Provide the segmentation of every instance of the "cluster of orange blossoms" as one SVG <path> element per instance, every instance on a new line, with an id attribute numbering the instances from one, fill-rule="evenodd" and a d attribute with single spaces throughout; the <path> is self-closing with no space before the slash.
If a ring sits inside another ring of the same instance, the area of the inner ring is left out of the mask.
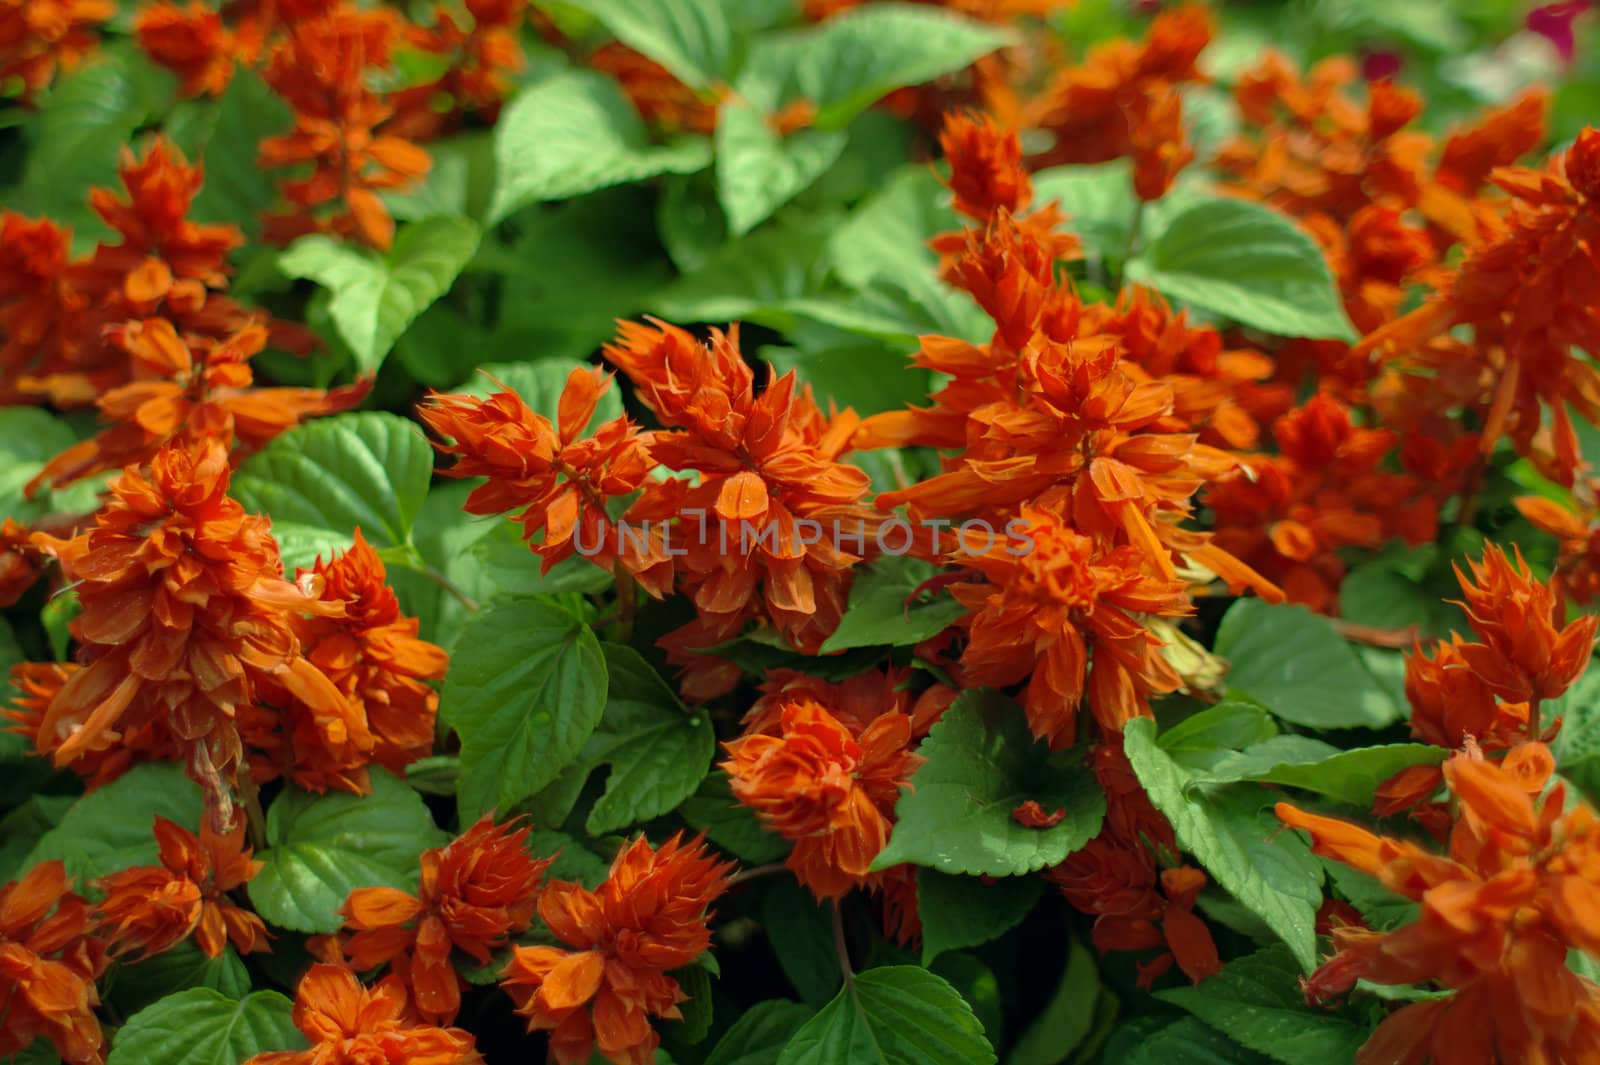
<path id="1" fill-rule="evenodd" d="M 0 1056 L 11 1057 L 39 1039 L 49 1042 L 66 1065 L 104 1065 L 104 1036 L 93 1010 L 100 1004 L 95 983 L 105 970 L 107 959 L 103 943 L 93 935 L 93 915 L 87 902 L 73 891 L 63 863 L 57 859 L 38 863 L 17 881 L 0 886 Z"/>
<path id="2" fill-rule="evenodd" d="M 1489 1060 L 1536 1063 L 1577 1062 L 1600 1058 L 1600 987 L 1567 968 L 1569 949 L 1600 958 L 1600 823 L 1588 805 L 1568 805 L 1563 783 L 1546 790 L 1555 762 L 1545 746 L 1532 741 L 1511 749 L 1500 762 L 1488 761 L 1474 746 L 1448 760 L 1442 772 L 1460 812 L 1449 834 L 1449 857 L 1438 856 L 1410 842 L 1378 837 L 1362 828 L 1279 804 L 1278 817 L 1312 836 L 1314 851 L 1373 876 L 1387 888 L 1421 904 L 1417 920 L 1384 934 L 1351 925 L 1333 930 L 1337 953 L 1306 982 L 1307 995 L 1315 1001 L 1346 992 L 1360 979 L 1385 985 L 1439 984 L 1451 994 L 1412 1003 L 1387 1017 L 1360 1052 L 1357 1065 L 1402 1065 Z"/>
<path id="3" fill-rule="evenodd" d="M 116 16 L 117 6 L 112 0 L 0 0 L 0 93 L 27 101 L 51 82 L 58 72 L 75 68 L 100 45 L 99 26 Z"/>
<path id="4" fill-rule="evenodd" d="M 1600 616 L 1584 615 L 1563 625 L 1561 601 L 1552 587 L 1533 578 L 1518 552 L 1515 563 L 1494 545 L 1488 545 L 1481 563 L 1469 562 L 1471 576 L 1457 572 L 1464 598 L 1461 604 L 1477 641 L 1465 641 L 1459 634 L 1437 642 L 1430 658 L 1419 647 L 1407 656 L 1405 690 L 1411 708 L 1410 727 L 1415 739 L 1451 750 L 1472 749 L 1495 755 L 1528 740 L 1549 739 L 1561 722 L 1544 722 L 1539 704 L 1560 697 L 1588 668 L 1600 623 Z M 1377 789 L 1375 811 L 1384 815 L 1406 810 L 1442 838 L 1451 822 L 1447 806 L 1429 801 L 1444 782 L 1438 767 L 1417 766 L 1399 773 Z"/>
<path id="5" fill-rule="evenodd" d="M 592 892 L 575 883 L 553 880 L 539 895 L 537 911 L 552 935 L 565 946 L 516 946 L 500 981 L 531 1030 L 549 1030 L 551 1056 L 561 1065 L 584 1065 L 596 1049 L 616 1065 L 650 1065 L 660 1040 L 649 1019 L 681 1017 L 678 1004 L 688 999 L 669 972 L 693 964 L 710 946 L 709 907 L 728 886 L 732 863 L 723 863 L 706 854 L 700 840 L 684 843 L 677 835 L 655 850 L 642 838 L 620 851 L 600 887 Z"/>

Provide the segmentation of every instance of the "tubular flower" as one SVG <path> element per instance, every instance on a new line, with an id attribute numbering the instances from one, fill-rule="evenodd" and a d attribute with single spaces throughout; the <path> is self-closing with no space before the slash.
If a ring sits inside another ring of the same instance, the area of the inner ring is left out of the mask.
<path id="1" fill-rule="evenodd" d="M 252 62 L 260 44 L 248 33 L 236 34 L 225 25 L 221 15 L 195 0 L 184 7 L 164 0 L 143 7 L 135 18 L 134 29 L 139 45 L 152 60 L 176 74 L 180 80 L 179 90 L 184 96 L 220 95 L 232 80 L 236 62 Z"/>
<path id="2" fill-rule="evenodd" d="M 649 483 L 637 507 L 640 513 L 659 522 L 682 518 L 676 528 L 680 588 L 692 599 L 701 617 L 666 640 L 674 662 L 686 665 L 705 657 L 681 652 L 734 638 L 746 621 L 764 614 L 793 647 L 814 654 L 842 617 L 850 569 L 859 556 L 842 551 L 843 534 L 825 535 L 832 528 L 854 530 L 864 542 L 876 514 L 862 503 L 870 481 L 860 469 L 838 462 L 859 421 L 851 409 L 826 418 L 791 374 L 772 380 L 759 396 L 754 394 L 754 377 L 739 348 L 737 328 L 714 332 L 706 345 L 681 328 L 653 321 L 648 325 L 623 322 L 619 338 L 603 354 L 633 380 L 638 396 L 666 428 L 653 434 L 649 451 L 667 469 L 699 474 L 694 483 L 679 480 Z"/>
<path id="3" fill-rule="evenodd" d="M 1085 702 L 1101 728 L 1115 734 L 1133 717 L 1149 716 L 1148 696 L 1178 690 L 1182 681 L 1160 652 L 1161 641 L 1139 622 L 1137 615 L 1182 616 L 1191 612 L 1184 581 L 1152 575 L 1139 549 L 1131 546 L 1108 548 L 1070 528 L 1056 511 L 1025 504 L 1013 532 L 1024 547 L 1010 540 L 960 554 L 958 561 L 973 573 L 970 580 L 952 586 L 952 595 L 972 612 L 964 622 L 969 638 L 960 663 L 965 685 L 1005 686 L 1028 681 L 1022 699 L 1033 734 L 1059 749 L 1074 742 L 1077 709 Z"/>
<path id="4" fill-rule="evenodd" d="M 579 367 L 570 373 L 560 400 L 556 426 L 531 410 L 517 394 L 504 390 L 485 399 L 433 394 L 417 411 L 427 427 L 453 443 L 438 444 L 440 452 L 458 457 L 455 465 L 439 472 L 451 477 L 483 477 L 488 479 L 467 497 L 466 511 L 486 515 L 513 512 L 530 541 L 542 531 L 544 540 L 530 545 L 543 559 L 544 571 L 577 552 L 603 568 L 618 562 L 655 596 L 663 596 L 671 588 L 672 564 L 659 528 L 631 528 L 610 518 L 606 501 L 633 493 L 645 483 L 656 463 L 649 437 L 625 416 L 600 425 L 590 437 L 583 435 L 611 381 L 600 370 Z"/>
<path id="5" fill-rule="evenodd" d="M 87 790 L 91 791 L 117 778 L 131 766 L 143 761 L 172 761 L 183 757 L 183 748 L 174 736 L 158 722 L 152 721 L 142 725 L 124 728 L 119 742 L 105 749 L 87 752 L 72 763 L 72 769 L 85 780 Z M 11 682 L 20 694 L 0 715 L 12 723 L 8 730 L 24 736 L 37 748 L 43 748 L 40 736 L 46 712 L 60 690 L 81 667 L 75 663 L 23 662 L 12 667 Z"/>
<path id="6" fill-rule="evenodd" d="M 429 682 L 443 681 L 450 659 L 440 647 L 418 638 L 419 620 L 403 615 L 382 561 L 357 528 L 351 549 L 300 573 L 300 583 L 319 589 L 318 600 L 336 612 L 291 619 L 303 656 L 342 693 L 346 710 L 334 715 L 287 692 L 275 693 L 269 701 L 283 709 L 282 715 L 261 723 L 282 730 L 268 735 L 250 729 L 251 772 L 260 781 L 282 773 L 298 786 L 319 793 L 333 788 L 363 793 L 369 789 L 368 766 L 374 763 L 402 776 L 406 766 L 433 751 L 438 694 Z"/>
<path id="7" fill-rule="evenodd" d="M 248 361 L 263 350 L 269 333 L 261 324 L 251 323 L 219 341 L 196 337 L 193 344 L 186 341 L 165 317 L 131 321 L 107 329 L 107 337 L 129 357 L 133 381 L 104 393 L 95 401 L 102 419 L 115 423 L 95 436 L 71 446 L 46 464 L 27 486 L 31 493 L 46 484 L 58 488 L 103 471 L 147 463 L 170 439 L 181 433 L 198 434 L 251 452 L 307 417 L 345 410 L 361 401 L 370 389 L 371 379 L 329 391 L 306 388 L 252 388 L 254 377 Z"/>
<path id="8" fill-rule="evenodd" d="M 116 16 L 118 6 L 111 0 L 0 0 L 0 91 L 8 95 L 19 95 L 24 102 L 49 84 L 58 70 L 72 70 L 99 45 L 98 26 Z M 13 80 L 20 83 L 20 92 L 11 84 Z"/>
<path id="9" fill-rule="evenodd" d="M 459 1011 L 462 980 L 451 963 L 452 949 L 459 949 L 484 965 L 513 935 L 526 930 L 534 913 L 540 882 L 550 862 L 528 855 L 529 827 L 496 826 L 487 814 L 449 845 L 422 853 L 420 886 L 415 896 L 392 888 L 362 888 L 352 892 L 341 910 L 352 933 L 343 945 L 353 966 L 362 972 L 386 964 L 409 986 L 415 1008 L 430 1023 L 449 1024 Z"/>
<path id="10" fill-rule="evenodd" d="M 1091 939 L 1101 953 L 1116 950 L 1161 950 L 1152 960 L 1138 965 L 1138 983 L 1146 988 L 1175 964 L 1195 983 L 1216 973 L 1222 965 L 1207 926 L 1193 912 L 1194 901 L 1206 882 L 1203 872 L 1175 864 L 1178 848 L 1172 827 L 1151 803 L 1122 751 L 1120 741 L 1112 740 L 1095 745 L 1090 756 L 1091 766 L 1106 795 L 1107 815 L 1098 836 L 1045 874 L 1070 904 L 1095 918 Z"/>
<path id="11" fill-rule="evenodd" d="M 1495 170 L 1492 181 L 1512 197 L 1504 218 L 1470 246 L 1457 271 L 1433 298 L 1416 310 L 1366 336 L 1357 350 L 1396 349 L 1403 361 L 1458 326 L 1470 326 L 1474 338 L 1466 352 L 1482 381 L 1473 405 L 1485 420 L 1479 443 L 1485 455 L 1503 435 L 1525 454 L 1541 424 L 1541 407 L 1550 409 L 1553 477 L 1571 486 L 1581 459 L 1568 405 L 1592 422 L 1600 421 L 1600 371 L 1574 351 L 1600 355 L 1600 315 L 1595 311 L 1600 274 L 1600 130 L 1586 128 L 1566 155 L 1545 171 L 1510 169 Z"/>
<path id="12" fill-rule="evenodd" d="M 12 404 L 29 400 L 19 387 L 22 379 L 62 372 L 79 361 L 83 336 L 76 316 L 83 311 L 87 303 L 68 283 L 70 233 L 48 220 L 31 220 L 8 210 L 0 213 L 0 403 Z"/>
<path id="13" fill-rule="evenodd" d="M 1586 478 L 1580 484 L 1581 496 L 1576 501 L 1578 511 L 1569 510 L 1543 497 L 1519 497 L 1514 503 L 1524 517 L 1539 529 L 1559 541 L 1558 558 L 1552 585 L 1559 596 L 1567 601 L 1587 606 L 1600 596 L 1600 514 L 1588 500 L 1593 500 L 1600 483 Z"/>
<path id="14" fill-rule="evenodd" d="M 226 450 L 215 441 L 173 442 L 156 455 L 147 471 L 130 468 L 110 484 L 110 499 L 95 516 L 95 527 L 70 540 L 50 543 L 67 580 L 76 584 L 83 611 L 71 626 L 82 665 L 55 694 L 40 723 L 36 744 L 62 766 L 115 745 L 124 733 L 150 727 L 170 737 L 184 751 L 191 775 L 206 789 L 217 825 L 231 823 L 228 784 L 243 753 L 234 715 L 254 703 L 257 690 L 269 681 L 330 715 L 349 714 L 340 691 L 300 654 L 291 623 L 292 613 L 338 613 L 338 605 L 325 604 L 283 579 L 277 548 L 264 518 L 251 516 L 226 495 L 229 477 Z"/>
<path id="15" fill-rule="evenodd" d="M 1587 1061 L 1600 1055 L 1600 988 L 1570 971 L 1565 963 L 1570 948 L 1600 957 L 1600 898 L 1593 881 L 1600 864 L 1600 823 L 1587 805 L 1566 809 L 1564 784 L 1539 799 L 1555 765 L 1545 747 L 1530 742 L 1512 750 L 1497 764 L 1470 750 L 1447 761 L 1443 773 L 1461 812 L 1449 835 L 1449 857 L 1436 856 L 1411 843 L 1378 837 L 1358 827 L 1278 804 L 1279 819 L 1312 835 L 1314 852 L 1357 868 L 1422 906 L 1418 920 L 1385 934 L 1349 927 L 1333 929 L 1336 954 L 1305 983 L 1313 1002 L 1346 992 L 1361 978 L 1379 984 L 1437 984 L 1452 994 L 1405 1006 L 1385 1020 L 1357 1056 L 1358 1065 L 1392 1063 L 1450 1065 L 1494 1059 L 1521 1062 Z"/>
<path id="16" fill-rule="evenodd" d="M 754 810 L 764 824 L 795 844 L 785 864 L 818 899 L 837 899 L 856 886 L 875 886 L 879 878 L 868 872 L 872 862 L 887 844 L 897 799 L 922 759 L 910 751 L 912 719 L 895 710 L 878 715 L 862 728 L 849 728 L 819 704 L 801 696 L 784 698 L 778 722 L 767 732 L 752 732 L 724 744 L 729 759 L 720 765 L 729 773 L 734 797 Z"/>
<path id="17" fill-rule="evenodd" d="M 100 1004 L 94 983 L 104 968 L 103 948 L 90 937 L 91 922 L 88 904 L 73 892 L 62 861 L 52 860 L 38 863 L 19 880 L 0 886 L 0 1009 L 0 1057 L 11 1058 L 40 1038 L 49 1042 L 66 1065 L 102 1065 L 104 1038 L 93 1009 Z"/>
<path id="18" fill-rule="evenodd" d="M 517 946 L 500 980 L 532 1030 L 550 1030 L 550 1053 L 560 1065 L 583 1065 L 595 1049 L 616 1065 L 646 1065 L 653 1060 L 660 1039 L 649 1018 L 677 1019 L 679 1003 L 688 998 L 668 972 L 692 964 L 710 945 L 708 906 L 725 890 L 733 863 L 720 863 L 706 854 L 699 838 L 686 844 L 676 835 L 656 850 L 642 837 L 619 851 L 606 880 L 593 893 L 572 882 L 552 881 L 539 897 L 538 913 L 564 949 L 552 946 Z"/>
<path id="19" fill-rule="evenodd" d="M 266 233 L 274 240 L 287 241 L 306 233 L 321 232 L 353 237 L 379 250 L 387 249 L 393 241 L 394 223 L 377 192 L 405 187 L 424 176 L 432 165 L 427 152 L 404 138 L 373 131 L 393 114 L 393 107 L 367 87 L 368 68 L 387 69 L 399 19 L 391 10 L 364 10 L 340 1 L 292 24 L 287 35 L 272 47 L 264 72 L 265 81 L 296 111 L 293 131 L 264 140 L 260 147 L 259 162 L 269 170 L 310 164 L 310 175 L 283 180 L 280 191 L 292 209 L 267 217 Z"/>
<path id="20" fill-rule="evenodd" d="M 385 129 L 389 134 L 412 139 L 428 139 L 447 131 L 462 114 L 472 112 L 492 121 L 512 84 L 509 76 L 524 69 L 526 60 L 517 35 L 527 10 L 527 0 L 466 0 L 464 6 L 471 19 L 471 27 L 462 27 L 452 9 L 441 4 L 434 7 L 432 27 L 407 26 L 407 42 L 419 51 L 445 59 L 449 64 L 445 72 L 433 80 L 401 90 L 392 100 L 396 114 Z M 446 111 L 437 105 L 442 97 L 452 105 Z"/>
<path id="21" fill-rule="evenodd" d="M 294 1024 L 312 1045 L 309 1050 L 265 1052 L 251 1057 L 244 1065 L 462 1065 L 483 1065 L 470 1034 L 457 1028 L 441 1028 L 419 1023 L 410 1015 L 404 983 L 395 975 L 365 989 L 352 971 L 337 965 L 315 964 L 298 984 L 293 1013 Z"/>
<path id="22" fill-rule="evenodd" d="M 107 896 L 96 908 L 105 935 L 114 954 L 132 954 L 134 961 L 162 953 L 192 934 L 207 957 L 219 957 L 229 942 L 242 954 L 268 950 L 266 926 L 258 916 L 233 902 L 227 894 L 243 887 L 262 867 L 245 844 L 244 818 L 222 835 L 203 822 L 198 838 L 177 824 L 157 815 L 153 831 L 159 847 L 160 866 L 130 868 L 104 877 L 99 884 Z"/>
<path id="23" fill-rule="evenodd" d="M 43 556 L 32 544 L 30 531 L 10 518 L 0 519 L 0 608 L 12 606 L 31 589 L 38 579 Z"/>
<path id="24" fill-rule="evenodd" d="M 854 735 L 858 735 L 883 713 L 894 713 L 910 716 L 912 741 L 921 741 L 960 692 L 945 684 L 935 683 L 916 696 L 910 691 L 911 670 L 892 666 L 865 672 L 834 683 L 806 673 L 780 668 L 767 671 L 759 689 L 761 693 L 742 721 L 746 735 L 779 733 L 782 715 L 793 701 L 809 701 L 818 705 Z"/>

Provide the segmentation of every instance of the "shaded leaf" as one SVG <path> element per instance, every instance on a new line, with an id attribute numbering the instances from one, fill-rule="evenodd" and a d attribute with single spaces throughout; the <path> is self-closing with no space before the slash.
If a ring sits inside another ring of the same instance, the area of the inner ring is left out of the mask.
<path id="1" fill-rule="evenodd" d="M 917 904 L 922 927 L 922 964 L 927 965 L 943 952 L 981 945 L 1004 934 L 1025 918 L 1043 893 L 1044 881 L 1034 877 L 1007 877 L 987 884 L 975 877 L 952 876 L 924 868 L 917 871 Z"/>

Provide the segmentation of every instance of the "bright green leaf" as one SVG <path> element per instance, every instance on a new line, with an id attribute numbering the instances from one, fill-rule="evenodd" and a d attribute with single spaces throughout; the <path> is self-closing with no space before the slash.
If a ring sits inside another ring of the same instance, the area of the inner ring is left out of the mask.
<path id="1" fill-rule="evenodd" d="M 189 215 L 199 221 L 237 225 L 251 238 L 259 230 L 259 214 L 273 205 L 278 195 L 278 176 L 258 164 L 258 145 L 267 137 L 285 132 L 293 125 L 293 110 L 251 68 L 240 66 L 234 72 L 226 90 L 213 107 L 199 158 L 204 162 L 205 177 Z"/>
<path id="2" fill-rule="evenodd" d="M 441 702 L 440 717 L 458 733 L 462 742 L 459 796 L 463 819 L 471 819 L 492 808 L 504 812 L 548 785 L 577 758 L 599 722 L 605 706 L 606 674 L 604 657 L 593 633 L 573 615 L 541 599 L 515 599 L 489 605 L 472 618 L 459 640 Z"/>
<path id="3" fill-rule="evenodd" d="M 808 129 L 783 137 L 767 125 L 766 117 L 746 100 L 729 99 L 720 110 L 715 137 L 718 198 L 733 236 L 748 232 L 817 179 L 839 158 L 849 137 L 844 131 Z"/>
<path id="4" fill-rule="evenodd" d="M 256 856 L 265 864 L 248 886 L 249 897 L 257 912 L 271 924 L 305 933 L 332 933 L 344 923 L 337 912 L 352 889 L 375 886 L 414 889 L 418 875 L 417 858 L 423 850 L 444 844 L 446 837 L 435 825 L 419 794 L 384 769 L 369 769 L 372 791 L 368 796 L 334 791 L 320 796 L 291 787 L 277 797 L 267 811 L 267 849 Z"/>
<path id="5" fill-rule="evenodd" d="M 874 870 L 909 862 L 952 874 L 1019 876 L 1060 862 L 1098 833 L 1105 810 L 1104 794 L 1074 752 L 1051 753 L 1047 745 L 1033 739 L 1020 706 L 991 690 L 964 691 L 930 732 L 918 750 L 926 760 L 897 804 L 897 821 L 887 846 L 873 863 Z M 1014 820 L 1013 811 L 1027 800 L 1036 800 L 1047 812 L 1064 811 L 1064 818 L 1052 828 L 1028 828 Z"/>
<path id="6" fill-rule="evenodd" d="M 283 434 L 244 463 L 233 477 L 231 493 L 250 511 L 270 516 L 287 567 L 309 566 L 316 557 L 347 548 L 356 527 L 379 552 L 407 549 L 432 476 L 432 449 L 418 426 L 392 413 L 362 412 L 315 420 Z"/>
<path id="7" fill-rule="evenodd" d="M 1187 791 L 1194 777 L 1157 744 L 1155 721 L 1145 718 L 1130 721 L 1124 729 L 1124 749 L 1134 770 L 1154 805 L 1172 824 L 1181 848 L 1195 856 L 1217 883 L 1283 938 L 1307 972 L 1315 965 L 1315 915 L 1322 898 L 1322 870 L 1299 835 L 1285 831 L 1270 811 L 1275 796 L 1269 789 L 1253 784 L 1232 784 L 1208 790 L 1203 798 L 1190 799 Z"/>
<path id="8" fill-rule="evenodd" d="M 973 1009 L 949 983 L 927 970 L 911 966 L 890 966 L 862 972 L 789 1040 L 778 1060 L 780 1065 L 988 1065 L 996 1059 Z"/>
<path id="9" fill-rule="evenodd" d="M 1281 719 L 1313 729 L 1380 728 L 1401 718 L 1401 710 L 1367 670 L 1354 650 L 1340 635 L 1331 622 L 1298 605 L 1272 605 L 1258 599 L 1238 599 L 1222 619 L 1214 650 L 1229 661 L 1228 687 L 1265 705 Z"/>
<path id="10" fill-rule="evenodd" d="M 76 800 L 57 826 L 43 835 L 23 863 L 23 869 L 49 859 L 63 859 L 69 874 L 82 883 L 131 867 L 158 863 L 158 849 L 153 834 L 155 816 L 164 817 L 192 832 L 198 830 L 204 810 L 199 788 L 185 776 L 182 767 L 175 763 L 147 763 L 136 765 L 112 782 Z"/>
<path id="11" fill-rule="evenodd" d="M 194 988 L 162 999 L 131 1016 L 115 1037 L 106 1065 L 238 1065 L 255 1055 L 269 1051 L 301 1049 L 308 1044 L 292 1022 L 292 1002 L 276 991 L 257 991 L 238 1001 L 210 988 Z"/>
<path id="12" fill-rule="evenodd" d="M 706 167 L 712 157 L 707 139 L 685 139 L 666 146 L 651 146 L 642 120 L 614 80 L 593 72 L 571 71 L 552 76 L 525 89 L 506 105 L 495 127 L 496 187 L 489 214 L 490 222 L 498 222 L 523 207 L 541 201 L 566 199 L 604 187 L 637 181 L 665 173 L 691 173 Z"/>
<path id="13" fill-rule="evenodd" d="M 1069 219 L 1064 228 L 1080 237 L 1087 248 L 1098 257 L 1119 260 L 1125 255 L 1132 223 L 1138 203 L 1133 191 L 1131 162 L 1125 158 L 1101 164 L 1061 166 L 1042 170 L 1032 175 L 1035 204 L 1044 205 L 1053 201 L 1059 203 Z"/>
<path id="14" fill-rule="evenodd" d="M 1279 736 L 1222 758 L 1196 778 L 1196 785 L 1248 780 L 1290 786 L 1328 796 L 1337 801 L 1360 807 L 1368 807 L 1377 788 L 1396 774 L 1414 766 L 1435 765 L 1443 761 L 1449 751 L 1426 744 L 1406 743 L 1341 750 L 1307 736 Z"/>
<path id="15" fill-rule="evenodd" d="M 1230 962 L 1218 974 L 1193 987 L 1179 987 L 1156 993 L 1156 997 L 1178 1006 L 1248 1048 L 1270 1056 L 1287 1065 L 1322 1065 L 1353 1060 L 1370 1033 L 1367 1028 L 1324 1010 L 1308 1007 L 1298 981 L 1302 975 L 1291 953 L 1277 945 Z"/>
<path id="16" fill-rule="evenodd" d="M 287 276 L 315 281 L 330 292 L 329 314 L 341 340 L 351 349 L 359 374 L 375 374 L 400 336 L 430 304 L 448 292 L 477 249 L 481 230 L 473 220 L 460 217 L 438 217 L 401 226 L 390 251 L 379 254 L 318 234 L 302 237 L 278 258 L 279 267 Z"/>
<path id="17" fill-rule="evenodd" d="M 1035 877 L 1006 877 L 987 883 L 974 877 L 948 875 L 924 868 L 917 871 L 917 904 L 922 927 L 922 963 L 927 965 L 944 952 L 980 945 L 998 937 L 1017 925 L 1026 917 L 1042 894 L 1044 881 Z"/>
<path id="18" fill-rule="evenodd" d="M 624 44 L 660 64 L 686 85 L 703 90 L 731 81 L 742 58 L 743 42 L 737 32 L 735 13 L 741 0 L 571 0 L 577 6 L 593 14 Z"/>
<path id="19" fill-rule="evenodd" d="M 1279 336 L 1354 340 L 1355 336 L 1326 260 L 1314 240 L 1286 217 L 1261 204 L 1237 199 L 1215 199 L 1194 204 L 1179 214 L 1127 264 L 1127 277 L 1172 297 Z"/>
<path id="20" fill-rule="evenodd" d="M 46 499 L 26 500 L 23 494 L 24 486 L 37 474 L 44 464 L 75 442 L 76 438 L 70 427 L 41 408 L 26 406 L 0 407 L 0 520 L 7 518 L 26 522 L 48 511 Z"/>
<path id="21" fill-rule="evenodd" d="M 696 830 L 704 831 L 712 843 L 748 864 L 757 865 L 768 863 L 783 857 L 790 849 L 789 842 L 760 825 L 750 808 L 737 801 L 732 795 L 727 776 L 722 770 L 713 770 L 705 778 L 691 797 L 680 805 L 678 813 Z"/>
<path id="22" fill-rule="evenodd" d="M 948 595 L 919 596 L 917 601 L 908 606 L 908 602 L 924 582 L 936 574 L 935 567 L 907 556 L 884 556 L 867 567 L 858 570 L 852 585 L 846 610 L 837 628 L 820 649 L 825 653 L 857 647 L 882 645 L 899 646 L 915 644 L 935 636 L 964 615 L 967 609 Z"/>

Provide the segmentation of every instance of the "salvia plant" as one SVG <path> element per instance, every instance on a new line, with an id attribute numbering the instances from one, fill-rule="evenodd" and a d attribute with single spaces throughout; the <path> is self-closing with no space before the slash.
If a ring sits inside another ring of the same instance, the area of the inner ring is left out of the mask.
<path id="1" fill-rule="evenodd" d="M 0 1059 L 35 1065 L 1088 1065 L 1593 1065 L 1600 1053 L 1600 670 L 1590 667 L 1600 614 L 1600 104 L 1600 42 L 1588 3 L 1126 3 L 1109 0 L 227 0 L 0 0 L 0 885 Z"/>

